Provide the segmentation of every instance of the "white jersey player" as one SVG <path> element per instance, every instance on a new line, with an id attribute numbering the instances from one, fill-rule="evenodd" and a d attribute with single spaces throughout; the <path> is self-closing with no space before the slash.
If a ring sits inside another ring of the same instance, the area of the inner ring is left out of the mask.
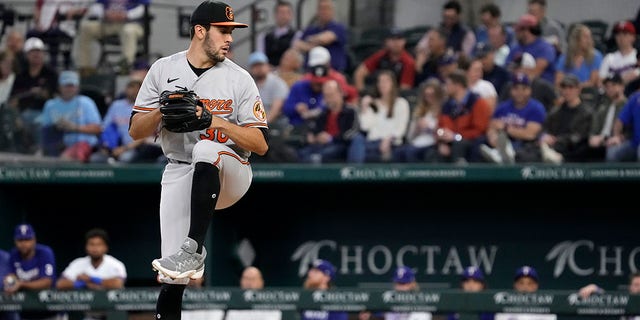
<path id="1" fill-rule="evenodd" d="M 156 307 L 156 319 L 179 319 L 183 292 L 190 278 L 197 279 L 203 276 L 206 250 L 202 245 L 213 213 L 218 209 L 226 208 L 234 204 L 247 192 L 252 180 L 252 171 L 248 159 L 251 153 L 264 155 L 268 149 L 266 116 L 257 87 L 249 73 L 225 57 L 230 48 L 233 28 L 244 28 L 248 25 L 235 22 L 232 7 L 222 2 L 208 0 L 201 3 L 191 15 L 191 43 L 187 50 L 155 61 L 144 80 L 136 100 L 131 120 L 130 134 L 135 140 L 152 135 L 159 129 L 159 138 L 168 162 L 163 173 L 160 204 L 161 258 L 153 261 L 151 266 L 160 273 L 158 279 L 163 283 Z M 210 126 L 204 130 L 177 134 L 161 128 L 162 122 L 158 99 L 163 90 L 193 90 L 213 116 Z"/>

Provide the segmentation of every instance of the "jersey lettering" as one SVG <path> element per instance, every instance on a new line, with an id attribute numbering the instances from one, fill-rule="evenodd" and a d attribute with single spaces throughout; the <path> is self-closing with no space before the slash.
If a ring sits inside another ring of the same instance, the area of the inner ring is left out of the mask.
<path id="1" fill-rule="evenodd" d="M 210 128 L 206 130 L 204 134 L 200 134 L 200 136 L 199 136 L 201 140 L 207 140 L 216 141 L 221 143 L 225 143 L 229 140 L 228 136 L 225 135 L 221 132 L 212 128 Z"/>
<path id="2" fill-rule="evenodd" d="M 225 111 L 222 113 L 232 113 L 234 109 L 230 106 L 234 103 L 232 99 L 202 99 L 200 100 L 207 109 L 212 112 L 221 111 Z"/>

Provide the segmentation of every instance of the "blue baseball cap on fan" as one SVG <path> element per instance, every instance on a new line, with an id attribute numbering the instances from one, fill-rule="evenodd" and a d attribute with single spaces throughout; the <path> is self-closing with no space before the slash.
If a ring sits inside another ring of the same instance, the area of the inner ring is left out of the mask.
<path id="1" fill-rule="evenodd" d="M 251 53 L 248 59 L 248 65 L 251 66 L 255 64 L 262 63 L 268 63 L 268 58 L 264 53 L 259 51 L 254 51 L 256 52 Z"/>
<path id="2" fill-rule="evenodd" d="M 336 268 L 329 261 L 320 259 L 317 259 L 310 264 L 309 269 L 310 269 L 314 268 L 319 270 L 329 277 L 332 281 L 335 277 L 336 273 Z"/>
<path id="3" fill-rule="evenodd" d="M 405 266 L 402 266 L 397 268 L 394 274 L 393 278 L 393 282 L 401 284 L 405 284 L 410 283 L 415 281 L 415 275 L 414 271 L 410 268 Z"/>
<path id="4" fill-rule="evenodd" d="M 17 240 L 29 240 L 35 238 L 35 231 L 33 227 L 29 224 L 20 224 L 15 227 L 14 235 L 14 239 Z"/>
<path id="5" fill-rule="evenodd" d="M 59 76 L 59 80 L 58 81 L 61 86 L 69 85 L 78 86 L 79 84 L 79 75 L 77 72 L 68 70 L 66 71 L 62 71 Z"/>

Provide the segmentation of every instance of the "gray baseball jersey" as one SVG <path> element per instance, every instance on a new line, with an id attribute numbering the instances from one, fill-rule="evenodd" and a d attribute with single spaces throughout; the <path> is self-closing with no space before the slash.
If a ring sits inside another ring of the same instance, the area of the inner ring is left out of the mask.
<path id="1" fill-rule="evenodd" d="M 143 82 L 133 108 L 134 112 L 150 112 L 160 106 L 158 100 L 161 93 L 165 90 L 176 90 L 181 88 L 194 91 L 207 109 L 214 115 L 241 126 L 248 127 L 267 128 L 266 115 L 257 87 L 253 79 L 247 71 L 229 59 L 219 62 L 215 66 L 198 76 L 190 68 L 185 51 L 161 58 L 154 62 Z M 159 137 L 164 153 L 169 158 L 182 161 L 191 162 L 193 148 L 196 142 L 203 140 L 210 140 L 227 145 L 246 161 L 250 155 L 250 151 L 239 148 L 230 138 L 221 133 L 211 129 L 186 133 L 174 133 L 162 128 Z"/>

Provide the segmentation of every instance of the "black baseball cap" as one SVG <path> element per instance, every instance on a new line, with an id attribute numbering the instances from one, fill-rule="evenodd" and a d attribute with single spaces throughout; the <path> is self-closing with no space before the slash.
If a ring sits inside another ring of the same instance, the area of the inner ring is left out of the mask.
<path id="1" fill-rule="evenodd" d="M 238 28 L 245 28 L 249 25 L 242 23 L 234 22 L 234 12 L 230 5 L 223 2 L 206 0 L 199 5 L 193 12 L 190 18 L 190 25 L 202 25 L 225 26 L 232 26 Z"/>

